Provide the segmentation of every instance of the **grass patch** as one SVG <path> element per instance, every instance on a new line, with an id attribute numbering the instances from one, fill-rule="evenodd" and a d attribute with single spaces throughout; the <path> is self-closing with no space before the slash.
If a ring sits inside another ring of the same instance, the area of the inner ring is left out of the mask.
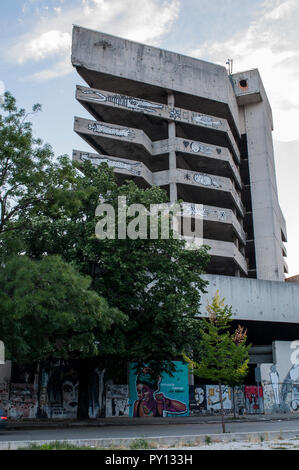
<path id="1" fill-rule="evenodd" d="M 208 445 L 212 443 L 211 437 L 210 436 L 206 436 L 205 439 L 205 443 Z"/>
<path id="2" fill-rule="evenodd" d="M 150 448 L 150 446 L 147 440 L 145 439 L 135 439 L 130 445 L 130 450 L 145 450 Z"/>
<path id="3" fill-rule="evenodd" d="M 19 450 L 98 450 L 94 447 L 82 446 L 78 446 L 62 441 L 56 441 L 48 444 L 39 445 L 37 444 L 32 444 L 28 447 L 23 448 L 19 448 Z"/>

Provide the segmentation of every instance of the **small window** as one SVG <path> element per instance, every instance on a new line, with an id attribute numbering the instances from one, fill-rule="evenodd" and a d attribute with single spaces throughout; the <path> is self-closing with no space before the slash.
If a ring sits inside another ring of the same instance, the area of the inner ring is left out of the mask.
<path id="1" fill-rule="evenodd" d="M 239 81 L 239 85 L 242 90 L 244 90 L 248 89 L 248 83 L 247 79 L 243 79 Z"/>

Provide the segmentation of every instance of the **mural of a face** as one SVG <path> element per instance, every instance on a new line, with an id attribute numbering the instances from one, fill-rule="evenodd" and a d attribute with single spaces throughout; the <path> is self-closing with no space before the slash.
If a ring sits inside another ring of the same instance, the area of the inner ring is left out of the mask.
<path id="1" fill-rule="evenodd" d="M 137 387 L 137 391 L 138 399 L 146 402 L 150 400 L 153 396 L 153 390 L 147 385 L 142 383 L 138 383 L 136 389 Z"/>
<path id="2" fill-rule="evenodd" d="M 72 381 L 66 380 L 63 384 L 62 390 L 63 396 L 63 405 L 66 410 L 70 411 L 74 411 L 78 404 L 78 383 L 73 383 Z"/>
<path id="3" fill-rule="evenodd" d="M 198 405 L 202 404 L 204 400 L 204 392 L 203 388 L 200 387 L 195 389 L 195 399 Z"/>

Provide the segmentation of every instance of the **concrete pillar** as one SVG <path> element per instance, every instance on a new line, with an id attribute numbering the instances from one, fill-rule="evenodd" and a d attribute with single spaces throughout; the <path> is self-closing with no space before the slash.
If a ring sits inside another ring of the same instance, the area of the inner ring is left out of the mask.
<path id="1" fill-rule="evenodd" d="M 168 128 L 169 150 L 170 148 L 169 155 L 169 176 L 171 181 L 175 171 L 176 169 L 176 153 L 173 149 L 175 148 L 176 126 L 175 122 L 168 122 Z M 170 202 L 174 202 L 177 201 L 177 183 L 171 182 L 170 185 Z M 168 93 L 168 106 L 174 107 L 175 101 L 173 93 Z"/>

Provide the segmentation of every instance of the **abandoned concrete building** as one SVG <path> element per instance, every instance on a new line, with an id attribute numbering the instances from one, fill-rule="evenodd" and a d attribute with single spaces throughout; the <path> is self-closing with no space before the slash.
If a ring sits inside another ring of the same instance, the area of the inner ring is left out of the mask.
<path id="1" fill-rule="evenodd" d="M 299 371 L 290 375 L 295 366 L 291 359 L 293 343 L 299 336 L 299 284 L 284 281 L 288 271 L 284 244 L 287 240 L 286 225 L 278 200 L 272 137 L 273 124 L 271 108 L 258 69 L 229 75 L 226 67 L 84 28 L 75 25 L 73 30 L 72 63 L 86 84 L 77 86 L 76 99 L 91 114 L 90 119 L 75 117 L 74 131 L 91 146 L 91 151 L 73 150 L 74 160 L 90 159 L 95 165 L 105 162 L 115 170 L 119 183 L 131 178 L 142 187 L 157 185 L 167 189 L 171 203 L 181 199 L 190 205 L 190 215 L 194 204 L 203 204 L 203 242 L 210 246 L 211 261 L 205 277 L 209 282 L 208 293 L 201 298 L 204 307 L 218 289 L 228 304 L 233 306 L 235 325 L 242 323 L 248 330 L 248 337 L 253 346 L 251 353 L 251 384 L 257 378 L 270 397 L 264 410 L 297 409 L 296 392 L 299 398 Z M 290 392 L 285 393 L 285 380 L 291 384 Z M 254 376 L 254 369 L 260 372 Z"/>

